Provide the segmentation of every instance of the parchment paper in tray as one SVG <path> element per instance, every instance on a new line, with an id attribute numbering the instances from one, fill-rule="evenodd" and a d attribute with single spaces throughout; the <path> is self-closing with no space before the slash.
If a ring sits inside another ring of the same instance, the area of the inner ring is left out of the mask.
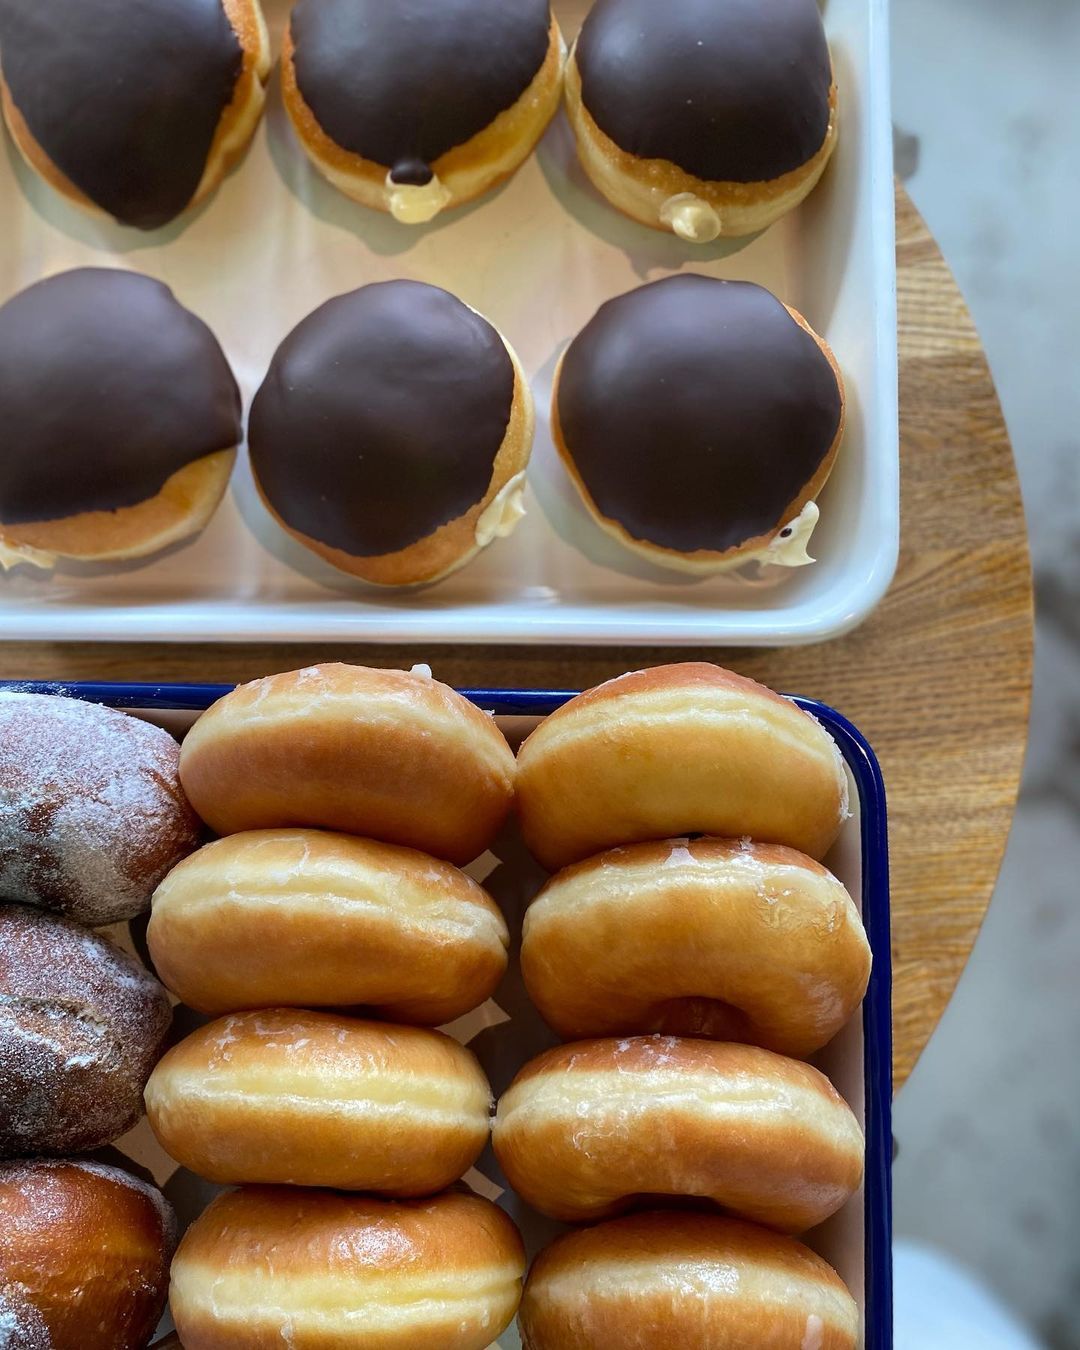
<path id="1" fill-rule="evenodd" d="M 493 848 L 467 870 L 489 890 L 505 914 L 511 934 L 510 970 L 492 1000 L 444 1028 L 478 1054 L 497 1098 L 523 1063 L 558 1041 L 530 1004 L 522 983 L 517 961 L 523 912 L 547 876 L 526 851 L 514 826 L 507 827 Z M 177 1210 L 181 1231 L 200 1213 L 219 1188 L 180 1168 L 161 1150 L 145 1120 L 117 1142 L 117 1147 L 151 1171 Z M 864 1204 L 861 1190 L 838 1215 L 804 1239 L 830 1261 L 847 1283 L 865 1316 L 864 1263 Z M 508 1190 L 489 1146 L 466 1180 L 474 1190 L 504 1207 L 522 1230 L 530 1258 L 565 1227 L 533 1212 Z M 814 1062 L 828 1074 L 862 1123 L 864 1117 L 863 1034 L 858 1016 Z M 843 881 L 861 910 L 861 861 L 858 795 L 852 784 L 851 797 L 855 813 L 845 825 L 840 839 L 824 862 Z M 146 960 L 144 920 L 111 928 L 109 934 Z M 530 718 L 499 718 L 499 722 L 514 745 L 536 722 Z M 178 1006 L 173 1035 L 178 1038 L 208 1018 Z M 182 713 L 158 719 L 179 735 L 193 719 Z M 520 1344 L 515 1325 L 498 1341 L 499 1350 L 517 1350 Z M 161 1330 L 172 1329 L 167 1315 Z"/>
<path id="2" fill-rule="evenodd" d="M 243 452 L 227 499 L 200 540 L 158 558 L 118 567 L 64 565 L 52 576 L 25 567 L 0 578 L 0 631 L 10 638 L 269 639 L 777 643 L 817 640 L 857 623 L 883 594 L 895 566 L 898 524 L 893 212 L 887 54 L 887 0 L 828 0 L 824 12 L 840 89 L 840 139 L 825 179 L 803 206 L 759 237 L 696 248 L 625 219 L 596 194 L 578 166 L 566 117 L 560 112 L 534 156 L 497 192 L 428 226 L 412 229 L 349 201 L 314 172 L 292 134 L 273 72 L 266 117 L 245 160 L 200 210 L 163 230 L 146 234 L 88 216 L 37 181 L 7 139 L 0 157 L 0 300 L 44 275 L 85 264 L 135 268 L 162 279 L 215 330 L 233 365 L 248 405 L 279 342 L 296 323 L 327 298 L 373 281 L 404 276 L 444 286 L 490 318 L 515 345 L 534 387 L 539 421 L 523 524 L 463 570 L 433 587 L 390 593 L 344 576 L 289 539 L 258 502 Z M 569 484 L 552 446 L 547 411 L 557 356 L 605 299 L 680 269 L 760 282 L 801 311 L 832 345 L 846 374 L 848 430 L 811 548 L 816 566 L 776 570 L 755 584 L 662 571 L 621 548 L 590 520 Z M 556 12 L 571 39 L 588 7 L 585 0 L 556 0 Z M 277 53 L 288 0 L 264 0 Z"/>

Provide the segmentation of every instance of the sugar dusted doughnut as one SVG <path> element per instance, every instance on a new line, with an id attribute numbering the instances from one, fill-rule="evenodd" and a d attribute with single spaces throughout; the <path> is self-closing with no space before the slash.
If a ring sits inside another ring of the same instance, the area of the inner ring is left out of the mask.
<path id="1" fill-rule="evenodd" d="M 571 867 L 552 878 L 528 908 L 524 921 L 520 966 L 530 997 L 546 1020 L 564 1039 L 655 1032 L 746 1042 L 797 1057 L 807 1057 L 826 1044 L 854 1013 L 866 990 L 872 958 L 861 919 L 845 887 L 822 866 L 792 848 L 702 837 L 638 844 L 615 849 Z"/>
<path id="2" fill-rule="evenodd" d="M 588 512 L 608 535 L 656 565 L 695 575 L 707 575 L 750 564 L 792 568 L 814 563 L 808 547 L 820 516 L 817 500 L 834 468 L 845 429 L 845 393 L 840 369 L 832 350 L 801 315 L 761 285 L 681 273 L 640 287 L 607 301 L 568 346 L 556 369 L 551 408 L 552 434 L 561 459 Z"/>
<path id="3" fill-rule="evenodd" d="M 133 917 L 148 907 L 154 887 L 177 861 L 196 847 L 200 826 L 181 788 L 178 775 L 180 748 L 167 731 L 114 709 L 58 696 L 0 690 L 0 898 L 51 909 L 94 927 Z"/>
<path id="4" fill-rule="evenodd" d="M 79 1159 L 36 1160 L 0 1162 L 0 1345 L 15 1350 L 144 1350 L 164 1308 L 170 1259 L 176 1242 L 176 1219 L 171 1207 L 158 1189 L 121 1169 Z"/>
<path id="5" fill-rule="evenodd" d="M 528 380 L 513 349 L 492 323 L 445 289 L 407 279 L 370 284 L 326 302 L 301 321 L 281 343 L 252 405 L 248 443 L 255 482 L 270 513 L 293 538 L 336 568 L 376 584 L 395 586 L 434 582 L 461 567 L 492 542 L 511 533 L 525 513 L 522 501 L 534 430 L 534 405 Z"/>
<path id="6" fill-rule="evenodd" d="M 547 719 L 525 740 L 518 755 L 517 804 L 525 841 L 538 860 L 551 871 L 616 845 L 697 833 L 781 843 L 820 859 L 833 843 L 847 814 L 847 782 L 840 752 L 824 728 L 803 710 L 760 684 L 708 663 L 690 663 L 662 666 L 621 676 L 576 697 Z"/>
<path id="7" fill-rule="evenodd" d="M 421 674 L 329 664 L 255 680 L 224 696 L 200 717 L 183 742 L 180 777 L 197 812 L 218 834 L 284 826 L 310 826 L 360 834 L 419 849 L 463 866 L 490 845 L 512 803 L 515 766 L 512 752 L 494 721 L 449 687 Z"/>
<path id="8" fill-rule="evenodd" d="M 207 196 L 245 150 L 261 115 L 271 56 L 269 39 L 258 0 L 159 0 L 152 5 L 132 5 L 129 0 L 82 0 L 74 5 L 58 0 L 0 0 L 0 58 L 3 74 L 3 113 L 13 139 L 28 164 L 53 188 L 82 207 L 110 215 L 121 223 L 148 230 L 162 227 Z"/>
<path id="9" fill-rule="evenodd" d="M 388 1020 L 433 1025 L 450 1021 L 483 1002 L 493 992 L 507 965 L 508 931 L 501 912 L 484 890 L 457 868 L 415 851 L 342 834 L 307 830 L 268 830 L 239 833 L 207 845 L 172 871 L 155 892 L 147 939 L 157 973 L 186 1005 L 210 1013 L 279 1005 L 367 1006 Z"/>
<path id="10" fill-rule="evenodd" d="M 864 1140 L 852 1111 L 824 1076 L 809 1065 L 751 1046 L 657 1036 L 580 1042 L 550 1050 L 524 1066 L 500 1100 L 493 1133 L 494 1151 L 512 1187 L 539 1212 L 567 1222 L 598 1220 L 628 1209 L 640 1195 L 709 1199 L 731 1213 L 784 1231 L 800 1232 L 823 1221 L 841 1207 L 861 1184 Z"/>
<path id="11" fill-rule="evenodd" d="M 170 1305 L 185 1350 L 261 1350 L 277 1344 L 297 1350 L 485 1350 L 511 1322 L 519 1302 L 526 1255 L 514 1224 L 489 1201 L 453 1191 L 427 1200 L 397 1203 L 324 1191 L 253 1187 L 219 1196 L 188 1230 L 173 1262 Z"/>
<path id="12" fill-rule="evenodd" d="M 850 1293 L 832 1267 L 801 1243 L 748 1223 L 701 1214 L 655 1212 L 629 1216 L 563 1236 L 541 1253 L 529 1273 L 520 1314 L 523 1350 L 603 1350 L 632 1346 L 648 1350 L 715 1350 L 723 1346 L 786 1350 L 855 1350 L 859 1334 L 859 1311 Z"/>
<path id="13" fill-rule="evenodd" d="M 483 194 L 514 172 L 532 151 L 556 111 L 562 87 L 563 43 L 547 0 L 345 0 L 298 0 L 292 10 L 281 57 L 284 102 L 297 134 L 313 163 L 338 189 L 368 207 L 388 212 L 404 224 L 419 224 Z"/>
<path id="14" fill-rule="evenodd" d="M 397 1196 L 427 1195 L 459 1179 L 477 1159 L 489 1136 L 490 1088 L 473 1054 L 442 1033 L 291 1008 L 234 1014 L 200 1028 L 167 1053 L 151 1076 L 145 1092 L 148 1119 L 162 1146 L 181 1164 L 209 1180 L 223 1183 L 266 1182 L 366 1190 Z"/>
<path id="15" fill-rule="evenodd" d="M 158 280 L 130 270 L 85 267 L 52 275 L 25 288 L 0 307 L 0 422 L 5 427 L 6 447 L 0 462 L 0 569 L 24 563 L 50 569 L 60 557 L 100 563 L 146 556 L 190 537 L 206 526 L 226 491 L 242 429 L 240 392 L 226 358 L 211 330 Z"/>
<path id="16" fill-rule="evenodd" d="M 0 904 L 0 1157 L 89 1151 L 111 1142 L 135 1124 L 142 1112 L 142 1090 L 161 1051 L 173 1018 L 166 990 L 139 962 L 104 937 L 67 920 L 23 906 Z"/>
<path id="17" fill-rule="evenodd" d="M 568 64 L 565 99 L 583 167 L 601 193 L 628 216 L 659 230 L 670 230 L 691 244 L 760 231 L 801 202 L 818 182 L 832 153 L 837 133 L 837 88 L 817 0 L 679 0 L 671 5 L 648 0 L 597 0 L 588 14 Z"/>

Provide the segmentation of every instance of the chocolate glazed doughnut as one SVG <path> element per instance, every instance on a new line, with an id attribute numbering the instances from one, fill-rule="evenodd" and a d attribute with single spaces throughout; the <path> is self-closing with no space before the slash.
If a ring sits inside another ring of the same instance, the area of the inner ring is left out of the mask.
<path id="1" fill-rule="evenodd" d="M 557 108 L 562 80 L 563 44 L 547 0 L 298 0 L 292 11 L 282 59 L 283 97 L 301 142 L 315 164 L 339 189 L 367 206 L 388 211 L 403 223 L 421 223 L 484 192 L 516 170 L 536 144 Z"/>
<path id="2" fill-rule="evenodd" d="M 220 347 L 204 323 L 180 305 L 166 285 L 140 274 L 121 270 L 88 268 L 62 273 L 28 287 L 0 308 L 0 416 L 8 448 L 0 459 L 0 566 L 27 561 L 50 567 L 58 556 L 95 560 L 130 558 L 153 552 L 202 529 L 224 494 L 241 432 L 239 389 Z"/>
<path id="3" fill-rule="evenodd" d="M 249 437 L 252 467 L 263 501 L 288 532 L 337 568 L 380 584 L 403 585 L 435 580 L 465 563 L 495 537 L 508 534 L 523 514 L 521 498 L 533 434 L 533 399 L 515 353 L 491 324 L 455 297 L 438 288 L 409 280 L 373 284 L 327 302 L 297 326 L 279 347 L 251 409 Z"/>
<path id="4" fill-rule="evenodd" d="M 559 453 L 587 507 L 605 531 L 654 562 L 683 571 L 709 573 L 756 560 L 795 567 L 812 561 L 805 549 L 818 517 L 815 500 L 832 470 L 844 430 L 844 393 L 839 369 L 830 350 L 797 312 L 756 284 L 684 274 L 646 285 L 606 303 L 568 347 L 555 374 L 551 427 Z"/>
<path id="5" fill-rule="evenodd" d="M 584 168 L 600 191 L 621 210 L 645 224 L 672 231 L 689 242 L 706 242 L 722 235 L 743 235 L 762 229 L 803 200 L 819 180 L 835 144 L 837 96 L 828 46 L 816 0 L 681 0 L 676 4 L 657 4 L 652 0 L 598 0 L 584 23 L 567 71 L 567 105 Z"/>
<path id="6" fill-rule="evenodd" d="M 151 230 L 164 225 L 209 193 L 246 146 L 260 117 L 270 61 L 269 43 L 258 0 L 157 0 L 151 5 L 121 0 L 0 0 L 0 56 L 4 115 L 16 145 L 31 167 L 56 189 L 80 205 L 105 212 L 123 224 Z"/>

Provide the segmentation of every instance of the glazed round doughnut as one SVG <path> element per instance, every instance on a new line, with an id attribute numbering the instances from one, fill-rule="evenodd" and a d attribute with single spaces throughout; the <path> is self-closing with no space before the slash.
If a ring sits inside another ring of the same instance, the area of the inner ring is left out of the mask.
<path id="1" fill-rule="evenodd" d="M 806 549 L 820 514 L 816 501 L 832 471 L 844 433 L 845 403 L 841 373 L 832 352 L 801 315 L 756 284 L 685 273 L 648 284 L 605 303 L 564 352 L 555 372 L 550 425 L 557 450 L 586 508 L 601 528 L 624 546 L 662 566 L 694 574 L 714 573 L 753 562 L 799 568 L 814 561 Z"/>
<path id="2" fill-rule="evenodd" d="M 0 690 L 0 898 L 55 910 L 94 927 L 130 918 L 148 908 L 152 891 L 173 865 L 198 845 L 200 827 L 179 783 L 180 748 L 167 731 L 114 709 L 59 696 Z"/>
<path id="3" fill-rule="evenodd" d="M 71 922 L 23 906 L 0 904 L 0 1157 L 85 1151 L 100 1147 L 124 1133 L 142 1114 L 142 1090 L 167 1036 L 173 1014 L 164 988 L 133 958 L 105 938 Z"/>
<path id="4" fill-rule="evenodd" d="M 848 811 L 848 787 L 840 751 L 823 727 L 797 705 L 753 681 L 707 663 L 683 663 L 629 673 L 577 696 L 541 723 L 524 742 L 518 754 L 517 803 L 524 840 L 535 857 L 551 871 L 616 845 L 699 833 L 785 844 L 818 859 L 829 850 Z"/>
<path id="5" fill-rule="evenodd" d="M 22 1160 L 0 1163 L 0 1344 L 13 1350 L 144 1350 L 164 1308 L 170 1260 L 177 1239 L 174 1212 L 159 1190 L 121 1169 L 83 1160 Z"/>
<path id="6" fill-rule="evenodd" d="M 427 1200 L 396 1203 L 323 1191 L 252 1187 L 217 1197 L 185 1234 L 173 1264 L 169 1306 L 186 1350 L 259 1350 L 279 1344 L 298 1350 L 485 1350 L 512 1321 L 519 1302 L 526 1255 L 514 1223 L 490 1202 L 468 1193 L 449 1192 Z"/>
<path id="7" fill-rule="evenodd" d="M 335 829 L 412 847 L 463 866 L 489 847 L 513 804 L 514 757 L 495 721 L 446 685 L 421 674 L 332 663 L 260 679 L 241 686 L 216 702 L 200 717 L 182 744 L 180 778 L 197 813 L 219 834 L 287 825 Z"/>
<path id="8" fill-rule="evenodd" d="M 203 322 L 179 304 L 166 285 L 138 273 L 115 269 L 82 268 L 52 276 L 23 290 L 0 308 L 0 422 L 6 427 L 7 449 L 0 459 L 0 568 L 24 562 L 50 568 L 59 557 L 96 561 L 130 559 L 153 553 L 197 533 L 207 523 L 224 494 L 242 433 L 240 392 L 219 344 Z"/>
<path id="9" fill-rule="evenodd" d="M 368 207 L 386 211 L 404 224 L 418 224 L 483 194 L 514 172 L 532 151 L 559 106 L 564 51 L 560 32 L 547 0 L 394 0 L 298 0 L 292 10 L 282 53 L 283 100 L 301 143 L 319 171 L 338 189 Z"/>
<path id="10" fill-rule="evenodd" d="M 246 149 L 260 117 L 270 65 L 270 45 L 258 0 L 158 0 L 151 6 L 132 6 L 129 0 L 81 0 L 76 6 L 57 0 L 0 0 L 0 55 L 3 113 L 13 140 L 27 163 L 53 188 L 82 207 L 110 215 L 120 223 L 148 230 L 159 228 L 204 199 Z"/>
<path id="11" fill-rule="evenodd" d="M 507 966 L 508 931 L 501 912 L 482 887 L 454 867 L 416 851 L 341 834 L 301 829 L 245 832 L 211 843 L 176 867 L 156 890 L 147 938 L 156 971 L 182 1002 L 207 1014 L 277 1005 L 366 1007 L 387 1020 L 433 1025 L 454 1020 L 492 995 Z"/>
<path id="12" fill-rule="evenodd" d="M 507 536 L 525 513 L 521 503 L 534 432 L 533 397 L 518 358 L 500 333 L 485 319 L 444 289 L 401 279 L 373 284 L 329 301 L 303 320 L 280 345 L 253 403 L 249 429 L 251 464 L 258 490 L 273 517 L 294 538 L 338 569 L 384 586 L 433 582 L 465 564 L 495 538 Z"/>
<path id="13" fill-rule="evenodd" d="M 568 1222 L 592 1221 L 620 1213 L 643 1196 L 690 1197 L 713 1201 L 731 1213 L 787 1232 L 800 1232 L 825 1220 L 847 1201 L 862 1181 L 864 1150 L 863 1134 L 850 1108 L 823 1075 L 809 1065 L 754 1046 L 655 1036 L 580 1042 L 550 1050 L 524 1066 L 500 1100 L 493 1133 L 494 1152 L 510 1184 L 526 1202 L 545 1215 Z"/>
<path id="14" fill-rule="evenodd" d="M 790 1056 L 806 1058 L 826 1044 L 852 1016 L 866 991 L 872 957 L 860 917 L 845 887 L 821 865 L 791 848 L 701 837 L 617 848 L 560 872 L 542 890 L 525 913 L 520 963 L 529 996 L 549 1025 L 564 1039 L 657 1032 L 751 1043 Z"/>
<path id="15" fill-rule="evenodd" d="M 836 1271 L 802 1243 L 744 1222 L 704 1214 L 652 1212 L 625 1217 L 559 1238 L 535 1260 L 526 1285 L 519 1318 L 523 1350 L 609 1350 L 616 1346 L 655 1350 L 715 1350 L 719 1346 L 754 1347 L 771 1350 L 855 1350 L 859 1334 L 859 1309 Z"/>
<path id="16" fill-rule="evenodd" d="M 676 4 L 657 4 L 652 0 L 597 0 L 586 19 L 566 70 L 566 103 L 583 167 L 602 195 L 631 218 L 695 244 L 760 231 L 801 202 L 818 182 L 832 153 L 837 133 L 837 89 L 817 0 L 681 0 Z"/>
<path id="17" fill-rule="evenodd" d="M 224 1184 L 263 1182 L 367 1190 L 398 1197 L 430 1194 L 458 1180 L 477 1159 L 489 1137 L 490 1087 L 472 1052 L 439 1032 L 292 1008 L 233 1014 L 198 1029 L 163 1056 L 144 1092 L 148 1119 L 160 1143 L 179 1163 L 206 1179 Z"/>

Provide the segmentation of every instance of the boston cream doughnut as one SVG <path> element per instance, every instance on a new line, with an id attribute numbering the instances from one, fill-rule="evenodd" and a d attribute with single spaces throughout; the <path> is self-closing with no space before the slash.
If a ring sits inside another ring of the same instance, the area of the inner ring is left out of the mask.
<path id="1" fill-rule="evenodd" d="M 117 710 L 66 697 L 0 689 L 0 898 L 57 911 L 94 927 L 134 917 L 148 907 L 155 887 L 175 863 L 197 846 L 200 826 L 181 788 L 179 778 L 180 748 L 168 731 Z"/>
<path id="2" fill-rule="evenodd" d="M 568 1222 L 599 1220 L 625 1210 L 642 1196 L 692 1197 L 712 1201 L 731 1213 L 784 1231 L 800 1232 L 825 1220 L 850 1198 L 862 1179 L 864 1144 L 859 1126 L 847 1104 L 820 1072 L 804 1063 L 752 1046 L 658 1036 L 580 1042 L 550 1050 L 524 1066 L 499 1102 L 493 1137 L 495 1154 L 511 1186 L 540 1213 Z"/>
<path id="3" fill-rule="evenodd" d="M 470 1194 L 451 1192 L 427 1200 L 398 1203 L 321 1191 L 252 1187 L 217 1197 L 185 1234 L 172 1267 L 170 1308 L 185 1350 L 259 1350 L 278 1345 L 305 1350 L 485 1350 L 511 1322 L 519 1302 L 526 1255 L 514 1224 L 490 1202 Z"/>
<path id="4" fill-rule="evenodd" d="M 551 871 L 616 845 L 698 833 L 784 844 L 821 859 L 834 841 L 847 814 L 847 783 L 842 760 L 833 739 L 813 717 L 758 683 L 708 663 L 684 663 L 626 674 L 579 695 L 542 722 L 523 744 L 518 757 L 517 801 L 522 830 L 530 851 Z"/>
<path id="5" fill-rule="evenodd" d="M 422 674 L 331 664 L 268 677 L 239 687 L 210 706 L 187 735 L 181 751 L 180 777 L 195 809 L 218 834 L 288 825 L 335 829 L 397 843 L 464 865 L 490 845 L 513 803 L 514 757 L 495 721 L 449 687 Z"/>
<path id="6" fill-rule="evenodd" d="M 247 146 L 261 114 L 271 51 L 258 0 L 154 0 L 153 4 L 132 4 L 130 0 L 33 0 L 0 0 L 0 59 L 4 116 L 14 141 L 29 165 L 52 187 L 81 206 L 107 213 L 123 224 L 151 230 L 164 225 L 208 195 Z"/>
<path id="7" fill-rule="evenodd" d="M 174 1211 L 157 1188 L 118 1168 L 75 1159 L 0 1162 L 0 1345 L 13 1350 L 144 1350 L 164 1308 L 170 1259 L 177 1239 Z"/>
<path id="8" fill-rule="evenodd" d="M 166 1054 L 151 1076 L 145 1092 L 148 1119 L 162 1146 L 181 1164 L 206 1179 L 221 1183 L 267 1182 L 373 1191 L 398 1197 L 430 1194 L 459 1179 L 477 1159 L 489 1135 L 490 1087 L 472 1053 L 439 1032 L 291 1009 L 271 1009 L 231 1015 L 200 1028 Z"/>
<path id="9" fill-rule="evenodd" d="M 0 460 L 0 567 L 26 561 L 48 568 L 60 557 L 97 561 L 137 558 L 159 550 L 201 530 L 222 500 L 242 432 L 239 389 L 220 347 L 205 323 L 180 305 L 166 285 L 138 273 L 113 269 L 84 268 L 54 275 L 23 290 L 0 308 L 0 422 L 5 426 L 6 448 Z"/>
<path id="10" fill-rule="evenodd" d="M 156 891 L 147 937 L 156 972 L 186 1005 L 210 1013 L 277 1005 L 367 1006 L 387 1020 L 434 1025 L 452 1020 L 483 1002 L 494 990 L 507 966 L 508 929 L 499 909 L 480 886 L 452 866 L 415 851 L 346 835 L 308 830 L 268 830 L 237 834 L 210 844 L 173 870 Z"/>
<path id="11" fill-rule="evenodd" d="M 532 151 L 558 107 L 562 82 L 563 44 L 547 0 L 298 0 L 292 10 L 281 59 L 284 101 L 300 141 L 318 169 L 342 192 L 409 225 L 428 221 L 445 209 L 470 201 L 513 173 Z"/>
<path id="12" fill-rule="evenodd" d="M 836 141 L 837 90 L 817 0 L 681 0 L 667 5 L 650 0 L 597 0 L 585 21 L 568 66 L 565 99 L 584 168 L 600 192 L 630 217 L 695 244 L 761 230 L 802 201 L 820 179 Z"/>
<path id="13" fill-rule="evenodd" d="M 860 1318 L 854 1299 L 832 1267 L 802 1244 L 751 1224 L 704 1214 L 655 1212 L 629 1216 L 563 1236 L 541 1253 L 530 1271 L 519 1315 L 523 1350 L 603 1350 L 633 1346 L 645 1350 L 716 1350 L 720 1347 L 754 1347 L 763 1350 L 856 1350 Z"/>
<path id="14" fill-rule="evenodd" d="M 142 1090 L 165 1042 L 173 1016 L 165 989 L 139 962 L 104 937 L 69 921 L 23 906 L 0 904 L 0 1157 L 76 1152 L 95 1149 L 112 1141 L 134 1125 L 142 1113 Z"/>
<path id="15" fill-rule="evenodd" d="M 530 905 L 524 920 L 520 967 L 531 999 L 549 1024 L 565 1039 L 644 1032 L 661 1032 L 752 1043 L 790 1056 L 807 1057 L 827 1043 L 854 1013 L 866 990 L 872 957 L 859 915 L 843 885 L 819 864 L 795 850 L 774 845 L 704 838 L 638 844 L 612 850 L 555 875 Z"/>
<path id="16" fill-rule="evenodd" d="M 608 534 L 652 562 L 681 571 L 706 575 L 753 561 L 799 567 L 813 561 L 806 549 L 819 515 L 816 500 L 831 473 L 843 435 L 845 405 L 841 375 L 832 352 L 801 315 L 756 284 L 685 274 L 653 282 L 605 303 L 567 348 L 556 370 L 552 401 L 552 434 L 564 464 L 588 511 Z"/>
<path id="17" fill-rule="evenodd" d="M 263 500 L 278 522 L 298 541 L 337 568 L 381 585 L 403 585 L 434 581 L 463 565 L 494 539 L 510 533 L 524 513 L 521 502 L 535 425 L 531 391 L 514 351 L 489 322 L 448 292 L 417 281 L 375 283 L 327 302 L 299 324 L 278 348 L 251 410 L 249 437 L 252 468 Z"/>

